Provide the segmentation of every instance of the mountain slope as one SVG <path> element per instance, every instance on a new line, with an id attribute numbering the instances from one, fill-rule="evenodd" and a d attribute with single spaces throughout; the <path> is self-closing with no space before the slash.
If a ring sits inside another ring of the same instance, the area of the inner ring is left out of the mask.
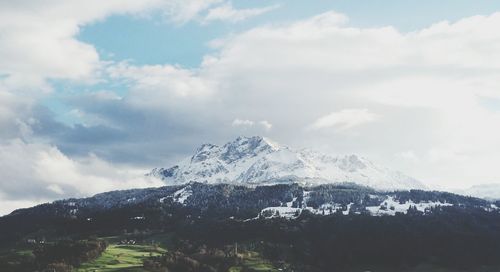
<path id="1" fill-rule="evenodd" d="M 386 216 L 413 213 L 428 215 L 437 210 L 451 208 L 465 211 L 470 210 L 498 213 L 498 202 L 492 202 L 476 198 L 462 196 L 444 192 L 415 190 L 405 191 L 382 192 L 354 184 L 331 184 L 309 187 L 303 187 L 297 184 L 281 184 L 255 187 L 227 184 L 215 184 L 189 183 L 189 184 L 143 189 L 107 192 L 87 198 L 62 200 L 40 205 L 30 208 L 17 210 L 9 215 L 0 218 L 0 241 L 12 238 L 12 233 L 28 233 L 37 230 L 41 225 L 54 226 L 60 221 L 70 220 L 76 229 L 85 231 L 89 228 L 99 230 L 128 225 L 145 224 L 149 227 L 162 226 L 167 222 L 173 223 L 182 218 L 207 218 L 211 220 L 235 219 L 243 222 L 260 218 L 270 218 L 281 217 L 293 219 L 305 213 L 326 216 L 335 214 L 344 216 L 357 215 Z"/>
<path id="2" fill-rule="evenodd" d="M 222 215 L 226 214 L 238 217 L 242 219 L 250 219 L 267 210 L 276 211 L 280 210 L 285 211 L 301 212 L 307 209 L 310 213 L 327 215 L 340 210 L 346 215 L 351 212 L 375 215 L 393 215 L 397 212 L 406 213 L 412 205 L 422 212 L 429 208 L 436 207 L 456 206 L 463 208 L 477 208 L 488 211 L 497 210 L 495 203 L 478 198 L 468 197 L 446 192 L 415 190 L 405 191 L 381 192 L 365 187 L 350 183 L 321 185 L 310 187 L 303 187 L 297 184 L 282 184 L 252 187 L 228 184 L 216 184 L 188 183 L 188 184 L 163 187 L 106 192 L 88 198 L 60 200 L 30 208 L 17 210 L 5 217 L 25 216 L 32 217 L 79 217 L 83 218 L 105 212 L 122 209 L 128 213 L 140 212 L 134 216 L 139 216 L 151 209 L 155 210 L 173 207 L 183 207 L 198 211 L 214 209 Z"/>
<path id="3" fill-rule="evenodd" d="M 500 184 L 496 183 L 491 183 L 493 184 L 485 184 L 475 185 L 469 188 L 460 190 L 456 190 L 453 192 L 464 195 L 468 195 L 481 198 L 495 200 L 500 200 Z"/>
<path id="4" fill-rule="evenodd" d="M 341 156 L 334 156 L 322 154 L 309 150 L 296 150 L 289 147 L 279 145 L 263 137 L 255 136 L 253 137 L 239 137 L 233 141 L 221 146 L 210 144 L 204 144 L 197 149 L 194 155 L 169 168 L 155 168 L 148 175 L 157 177 L 163 180 L 168 184 L 184 184 L 192 181 L 212 184 L 217 183 L 231 183 L 247 185 L 261 185 L 267 183 L 283 182 L 284 178 L 292 177 L 293 181 L 305 185 L 316 185 L 328 183 L 335 183 L 350 182 L 382 190 L 421 189 L 426 187 L 418 181 L 399 172 L 381 167 L 366 159 L 355 155 Z"/>

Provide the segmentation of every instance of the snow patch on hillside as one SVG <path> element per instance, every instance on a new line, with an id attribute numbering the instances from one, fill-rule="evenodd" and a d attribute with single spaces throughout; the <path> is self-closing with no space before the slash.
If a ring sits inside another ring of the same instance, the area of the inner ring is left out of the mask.
<path id="1" fill-rule="evenodd" d="M 292 208 L 290 204 L 285 207 L 267 207 L 260 212 L 260 217 L 269 218 L 281 217 L 289 219 L 295 219 L 305 210 L 306 210 L 316 215 L 329 215 L 340 212 L 344 215 L 349 215 L 351 211 L 351 207 L 355 203 L 351 203 L 346 206 L 336 203 L 324 203 L 317 208 L 309 207 L 307 205 L 307 197 L 305 194 L 304 199 L 305 199 L 302 208 Z M 437 202 L 425 201 L 416 203 L 411 200 L 401 203 L 392 196 L 388 196 L 379 206 L 366 206 L 365 208 L 371 216 L 394 216 L 398 213 L 407 214 L 410 209 L 414 209 L 425 214 L 428 213 L 431 208 L 442 206 L 453 206 L 453 204 L 442 202 Z M 498 209 L 493 203 L 491 206 L 491 210 Z M 354 212 L 359 214 L 361 212 Z"/>
<path id="2" fill-rule="evenodd" d="M 159 202 L 164 204 L 167 199 L 172 199 L 174 202 L 179 203 L 184 205 L 189 197 L 190 197 L 193 193 L 192 189 L 190 185 L 188 185 L 176 191 L 172 194 L 164 197 L 159 198 Z"/>
<path id="3" fill-rule="evenodd" d="M 424 213 L 430 209 L 434 207 L 443 206 L 453 206 L 453 204 L 440 202 L 422 202 L 416 203 L 410 200 L 403 203 L 401 203 L 393 197 L 389 196 L 381 205 L 377 206 L 367 206 L 366 208 L 370 213 L 371 215 L 378 216 L 388 215 L 393 216 L 397 213 L 401 213 L 406 214 L 411 207 L 417 208 L 416 210 Z"/>
<path id="4" fill-rule="evenodd" d="M 173 194 L 174 196 L 175 201 L 182 204 L 185 204 L 186 200 L 191 196 L 193 192 L 189 186 L 187 186 L 177 191 Z"/>

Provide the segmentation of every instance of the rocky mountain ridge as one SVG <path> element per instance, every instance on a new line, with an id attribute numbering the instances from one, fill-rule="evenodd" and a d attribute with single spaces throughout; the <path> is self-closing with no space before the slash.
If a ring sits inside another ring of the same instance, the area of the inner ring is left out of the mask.
<path id="1" fill-rule="evenodd" d="M 171 167 L 165 168 L 155 168 L 148 175 L 162 179 L 168 185 L 184 184 L 191 182 L 198 182 L 210 184 L 225 183 L 252 186 L 281 183 L 288 178 L 305 186 L 350 182 L 380 190 L 394 190 L 425 189 L 424 185 L 417 180 L 397 171 L 393 171 L 374 163 L 365 158 L 355 155 L 336 156 L 323 154 L 307 149 L 298 150 L 285 146 L 280 145 L 264 137 L 255 136 L 253 137 L 240 137 L 221 146 L 210 144 L 202 144 L 192 156 Z"/>

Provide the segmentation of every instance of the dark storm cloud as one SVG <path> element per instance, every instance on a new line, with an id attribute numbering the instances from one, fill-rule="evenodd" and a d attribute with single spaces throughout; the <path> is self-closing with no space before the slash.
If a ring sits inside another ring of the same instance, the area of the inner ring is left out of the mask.
<path id="1" fill-rule="evenodd" d="M 103 100 L 90 94 L 85 94 L 67 98 L 66 103 L 73 108 L 102 120 L 101 124 L 84 125 L 80 124 L 68 125 L 55 120 L 55 115 L 43 106 L 36 107 L 35 114 L 37 118 L 37 122 L 33 129 L 37 137 L 45 138 L 69 156 L 85 156 L 91 153 L 95 154 L 104 159 L 117 163 L 126 163 L 138 165 L 161 165 L 172 162 L 193 151 L 200 142 L 200 137 L 211 138 L 205 125 L 208 120 L 199 120 L 188 114 L 184 115 L 159 111 L 155 109 L 138 109 L 121 99 Z"/>

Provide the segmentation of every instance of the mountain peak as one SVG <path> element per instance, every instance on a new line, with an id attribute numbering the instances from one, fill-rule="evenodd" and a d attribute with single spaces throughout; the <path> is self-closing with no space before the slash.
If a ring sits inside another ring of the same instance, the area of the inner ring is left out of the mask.
<path id="1" fill-rule="evenodd" d="M 254 148 L 260 146 L 266 146 L 270 147 L 274 149 L 278 149 L 279 145 L 275 142 L 271 140 L 268 138 L 261 136 L 249 136 L 251 137 L 245 136 L 238 136 L 235 140 L 224 145 L 247 145 L 252 148 Z"/>
<path id="2" fill-rule="evenodd" d="M 247 185 L 254 185 L 269 184 L 287 177 L 294 177 L 293 182 L 305 183 L 303 185 L 315 185 L 327 183 L 334 183 L 351 182 L 377 189 L 386 190 L 425 188 L 422 184 L 416 180 L 401 173 L 380 167 L 366 159 L 357 155 L 337 156 L 328 155 L 308 150 L 296 150 L 278 144 L 262 136 L 241 136 L 221 146 L 210 144 L 203 144 L 198 148 L 193 156 L 173 167 L 155 169 L 149 175 L 158 177 L 170 184 L 180 184 L 193 181 L 208 183 L 233 183 Z"/>
<path id="3" fill-rule="evenodd" d="M 277 145 L 271 143 L 270 141 L 263 137 L 259 136 L 246 137 L 240 136 L 233 141 L 226 143 L 221 149 L 221 159 L 228 163 L 232 163 L 236 161 L 251 157 L 255 157 L 261 154 L 267 154 L 278 150 Z"/>

